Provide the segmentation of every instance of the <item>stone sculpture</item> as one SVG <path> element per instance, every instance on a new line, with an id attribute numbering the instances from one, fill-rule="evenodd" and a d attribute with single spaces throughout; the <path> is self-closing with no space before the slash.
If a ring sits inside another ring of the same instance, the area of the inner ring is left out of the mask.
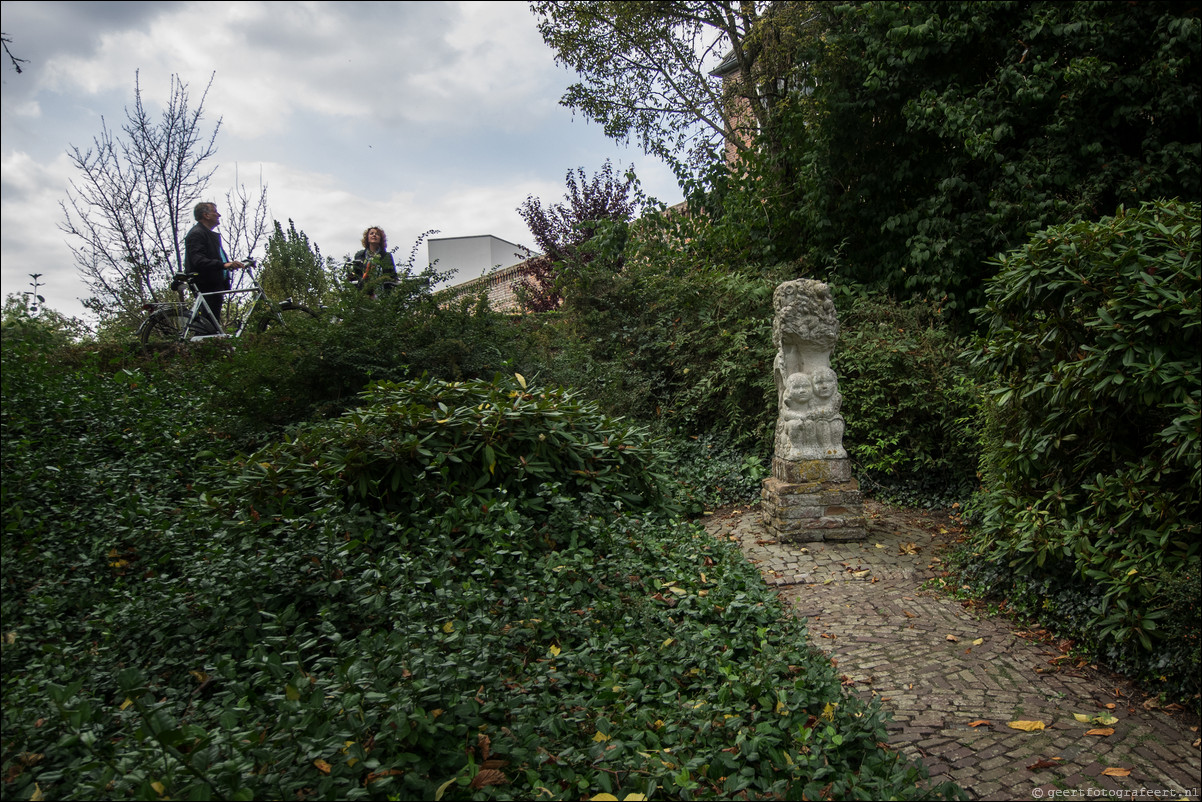
<path id="1" fill-rule="evenodd" d="M 775 346 L 774 377 L 777 390 L 778 411 L 772 477 L 764 481 L 764 521 L 769 530 L 780 539 L 789 541 L 842 540 L 861 539 L 866 536 L 860 490 L 851 475 L 850 462 L 842 442 L 845 428 L 837 377 L 829 362 L 840 329 L 828 284 L 805 279 L 782 283 L 774 293 L 773 341 Z"/>
<path id="2" fill-rule="evenodd" d="M 827 284 L 812 280 L 799 280 L 782 283 L 774 292 L 774 309 L 773 338 L 777 351 L 774 363 L 775 380 L 778 394 L 778 419 L 775 448 L 775 457 L 786 460 L 843 459 L 847 456 L 842 444 L 844 424 L 840 411 L 841 401 L 835 373 L 830 367 L 830 356 L 838 335 L 838 322 L 832 297 Z"/>

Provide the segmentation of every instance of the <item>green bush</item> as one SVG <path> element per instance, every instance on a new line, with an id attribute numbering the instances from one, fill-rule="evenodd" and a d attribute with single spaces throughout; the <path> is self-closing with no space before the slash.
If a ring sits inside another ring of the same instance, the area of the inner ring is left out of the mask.
<path id="1" fill-rule="evenodd" d="M 852 296 L 840 317 L 841 333 L 831 362 L 839 377 L 847 429 L 843 440 L 862 484 L 875 496 L 918 507 L 945 506 L 968 499 L 975 487 L 978 449 L 975 427 L 978 411 L 978 394 L 963 355 L 964 340 L 953 335 L 936 310 L 916 303 L 903 304 L 870 296 Z"/>
<path id="2" fill-rule="evenodd" d="M 289 515 L 298 507 L 360 504 L 372 509 L 430 515 L 462 503 L 465 498 L 491 499 L 506 494 L 526 510 L 542 506 L 548 492 L 560 503 L 584 504 L 584 509 L 662 506 L 654 444 L 643 430 L 623 420 L 604 416 L 597 406 L 563 390 L 532 389 L 520 374 L 511 378 L 486 381 L 447 382 L 426 378 L 409 382 L 375 384 L 362 394 L 361 405 L 333 421 L 300 429 L 296 436 L 231 463 L 220 495 L 241 514 Z"/>
<path id="3" fill-rule="evenodd" d="M 980 315 L 989 332 L 976 341 L 974 363 L 982 380 L 995 384 L 988 398 L 982 465 L 984 487 L 975 507 L 981 530 L 973 548 L 988 562 L 1006 565 L 1019 579 L 1046 571 L 1075 574 L 1101 591 L 1087 621 L 1101 644 L 1156 649 L 1171 606 L 1162 594 L 1163 578 L 1198 569 L 1202 456 L 1199 449 L 1202 360 L 1202 322 L 1200 318 L 1199 203 L 1154 202 L 1094 223 L 1083 222 L 1048 229 L 997 261 L 999 273 L 987 286 L 988 303 Z"/>

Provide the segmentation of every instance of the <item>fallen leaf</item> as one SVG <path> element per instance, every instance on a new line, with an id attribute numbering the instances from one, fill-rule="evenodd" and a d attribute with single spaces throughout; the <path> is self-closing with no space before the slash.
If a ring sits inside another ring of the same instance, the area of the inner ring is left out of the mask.
<path id="1" fill-rule="evenodd" d="M 1048 768 L 1052 768 L 1058 766 L 1057 761 L 1063 760 L 1060 758 L 1054 758 L 1051 760 L 1047 760 L 1041 759 L 1035 763 L 1027 766 L 1026 768 L 1033 771 Z"/>
<path id="2" fill-rule="evenodd" d="M 1108 767 L 1101 772 L 1102 775 L 1107 776 L 1125 777 L 1130 775 L 1131 771 L 1130 769 L 1126 769 L 1113 767 Z"/>
<path id="3" fill-rule="evenodd" d="M 502 785 L 507 783 L 508 779 L 503 772 L 496 769 L 488 769 L 482 768 L 476 775 L 469 786 L 476 789 L 488 786 Z"/>
<path id="4" fill-rule="evenodd" d="M 877 543 L 878 544 L 874 544 L 876 549 L 881 549 L 887 547 L 883 544 Z"/>
<path id="5" fill-rule="evenodd" d="M 1142 706 L 1147 710 L 1152 710 L 1160 707 L 1160 703 L 1158 699 L 1154 697 L 1150 697 L 1150 698 L 1144 701 Z"/>
<path id="6" fill-rule="evenodd" d="M 968 726 L 975 728 L 979 726 L 990 725 L 992 721 L 986 720 L 976 720 L 968 723 Z"/>
<path id="7" fill-rule="evenodd" d="M 313 760 L 313 765 L 321 772 L 328 775 L 331 770 L 331 765 L 326 761 L 322 759 Z"/>
<path id="8" fill-rule="evenodd" d="M 165 786 L 162 782 L 156 781 L 151 783 L 151 788 L 157 792 L 160 796 L 164 795 L 166 790 Z"/>
<path id="9" fill-rule="evenodd" d="M 904 610 L 903 609 L 903 614 L 908 618 L 915 618 L 918 616 L 917 615 L 908 611 Z"/>
<path id="10" fill-rule="evenodd" d="M 1085 714 L 1076 713 L 1072 715 L 1078 722 L 1087 724 L 1091 722 L 1091 717 Z"/>
<path id="11" fill-rule="evenodd" d="M 984 640 L 983 638 L 978 638 L 972 641 L 972 646 L 978 646 L 982 644 L 983 644 Z"/>
<path id="12" fill-rule="evenodd" d="M 959 639 L 956 636 L 949 634 L 946 636 L 946 640 L 953 643 L 958 642 Z"/>
<path id="13" fill-rule="evenodd" d="M 1112 728 L 1096 728 L 1088 730 L 1085 734 L 1091 736 L 1109 736 L 1114 734 L 1115 730 Z"/>
<path id="14" fill-rule="evenodd" d="M 549 647 L 549 651 L 552 656 L 559 656 L 561 653 L 561 648 L 554 644 Z"/>
<path id="15" fill-rule="evenodd" d="M 1113 703 L 1107 703 L 1105 706 L 1107 709 L 1114 710 L 1117 706 Z"/>
<path id="16" fill-rule="evenodd" d="M 1117 723 L 1118 719 L 1112 716 L 1102 715 L 1092 718 L 1092 723 L 1100 724 L 1104 726 L 1108 726 Z"/>
<path id="17" fill-rule="evenodd" d="M 442 630 L 445 633 L 450 634 L 454 631 L 454 627 L 453 623 L 448 621 L 443 625 Z"/>
<path id="18" fill-rule="evenodd" d="M 602 732 L 598 731 L 594 736 L 592 740 L 595 742 L 603 742 L 609 740 L 609 736 Z"/>
<path id="19" fill-rule="evenodd" d="M 913 555 L 918 553 L 920 549 L 915 542 L 901 544 L 899 548 L 899 554 L 906 555 Z"/>
<path id="20" fill-rule="evenodd" d="M 855 572 L 852 574 L 857 577 L 862 577 L 868 575 L 870 572 L 870 570 L 865 570 L 861 571 Z"/>
<path id="21" fill-rule="evenodd" d="M 1041 721 L 1035 721 L 1020 720 L 1007 722 L 1007 726 L 1014 729 L 1030 732 L 1037 731 L 1044 731 L 1046 724 Z"/>

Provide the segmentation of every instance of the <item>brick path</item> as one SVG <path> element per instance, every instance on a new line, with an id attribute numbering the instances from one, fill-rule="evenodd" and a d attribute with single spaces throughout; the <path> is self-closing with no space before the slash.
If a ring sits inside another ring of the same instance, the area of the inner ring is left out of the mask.
<path id="1" fill-rule="evenodd" d="M 709 532 L 738 542 L 746 555 L 808 623 L 811 640 L 827 651 L 858 693 L 878 698 L 895 719 L 889 726 L 891 746 L 925 763 L 934 778 L 954 780 L 976 799 L 1123 798 L 1198 799 L 1202 776 L 1197 724 L 1187 713 L 1144 708 L 1145 699 L 1118 677 L 1051 662 L 1063 656 L 1054 644 L 1020 637 L 1006 617 L 978 618 L 960 603 L 920 590 L 920 585 L 939 571 L 938 552 L 951 539 L 936 515 L 892 509 L 867 501 L 868 539 L 861 543 L 777 544 L 760 527 L 758 510 L 738 509 L 715 513 L 704 521 Z M 1103 724 L 1082 724 L 1073 717 L 1077 714 L 1114 716 L 1112 736 L 1085 735 Z M 1045 722 L 1044 731 L 1024 732 L 1006 726 L 1016 720 Z M 1105 769 L 1129 769 L 1128 776 L 1103 775 Z"/>

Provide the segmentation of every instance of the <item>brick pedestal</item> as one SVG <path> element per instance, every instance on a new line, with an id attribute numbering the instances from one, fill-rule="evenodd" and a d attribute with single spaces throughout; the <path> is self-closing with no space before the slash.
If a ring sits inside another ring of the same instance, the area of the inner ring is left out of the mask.
<path id="1" fill-rule="evenodd" d="M 770 536 L 781 542 L 849 541 L 866 539 L 867 533 L 863 510 L 863 498 L 857 482 L 852 476 L 849 459 L 790 461 L 773 458 L 772 476 L 763 482 L 762 497 L 763 522 Z"/>

